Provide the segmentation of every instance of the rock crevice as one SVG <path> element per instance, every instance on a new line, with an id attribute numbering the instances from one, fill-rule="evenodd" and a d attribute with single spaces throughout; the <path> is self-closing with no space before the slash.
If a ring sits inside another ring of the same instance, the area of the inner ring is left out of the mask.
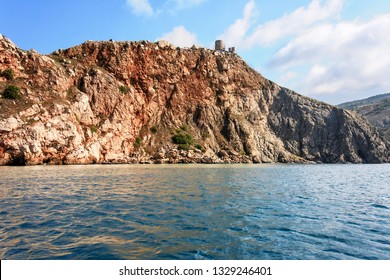
<path id="1" fill-rule="evenodd" d="M 164 42 L 89 42 L 64 50 L 59 50 L 48 56 L 41 55 L 34 51 L 25 51 L 20 49 L 4 36 L 0 36 L 0 71 L 12 69 L 14 77 L 12 81 L 0 77 L 0 92 L 11 84 L 20 88 L 21 100 L 0 99 L 0 165 L 119 163 L 198 163 L 269 162 L 327 162 L 377 163 L 389 161 L 389 144 L 363 119 L 352 113 L 297 94 L 268 80 L 252 69 L 236 54 L 199 48 L 181 49 Z M 188 135 L 190 141 L 179 144 L 172 141 L 172 137 L 177 134 Z"/>

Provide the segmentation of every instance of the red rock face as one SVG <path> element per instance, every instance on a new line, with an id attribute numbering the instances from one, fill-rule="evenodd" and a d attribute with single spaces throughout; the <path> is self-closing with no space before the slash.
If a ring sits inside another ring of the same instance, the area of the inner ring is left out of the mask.
<path id="1" fill-rule="evenodd" d="M 14 81 L 0 80 L 0 91 L 12 83 L 20 88 L 23 98 L 14 101 L 1 99 L 0 140 L 0 164 L 63 164 L 154 162 L 163 163 L 196 162 L 302 162 L 310 161 L 331 162 L 383 162 L 389 160 L 388 145 L 364 120 L 343 110 L 306 98 L 272 83 L 253 70 L 236 54 L 199 48 L 181 49 L 164 42 L 90 42 L 65 50 L 59 50 L 48 56 L 43 56 L 35 52 L 22 51 L 6 38 L 0 37 L 0 70 L 13 69 L 15 76 Z M 187 139 L 182 144 L 172 139 Z"/>

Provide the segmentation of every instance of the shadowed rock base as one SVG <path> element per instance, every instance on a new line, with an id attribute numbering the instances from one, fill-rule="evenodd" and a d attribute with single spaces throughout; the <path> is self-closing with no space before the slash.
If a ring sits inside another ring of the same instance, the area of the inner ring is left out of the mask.
<path id="1" fill-rule="evenodd" d="M 199 48 L 181 49 L 164 42 L 88 42 L 66 50 L 59 50 L 48 56 L 41 55 L 34 51 L 24 51 L 16 47 L 8 38 L 0 36 L 0 71 L 12 69 L 13 80 L 0 77 L 0 92 L 12 84 L 20 89 L 21 98 L 17 100 L 1 99 L 0 116 L 0 165 L 127 163 L 262 163 L 282 162 L 373 163 L 389 162 L 389 144 L 378 135 L 377 131 L 363 119 L 352 113 L 300 95 L 268 80 L 252 69 L 237 54 Z"/>

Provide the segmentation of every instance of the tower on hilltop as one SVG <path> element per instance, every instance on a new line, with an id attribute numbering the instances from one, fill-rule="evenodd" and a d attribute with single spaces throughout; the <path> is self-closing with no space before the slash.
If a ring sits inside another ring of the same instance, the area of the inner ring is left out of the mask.
<path id="1" fill-rule="evenodd" d="M 216 40 L 215 43 L 215 50 L 218 51 L 225 51 L 225 42 L 224 44 L 223 40 Z M 236 50 L 235 47 L 229 47 L 228 50 L 230 52 L 235 53 Z"/>
<path id="2" fill-rule="evenodd" d="M 224 40 L 216 40 L 215 43 L 215 50 L 224 51 L 225 51 L 225 45 L 223 41 Z"/>

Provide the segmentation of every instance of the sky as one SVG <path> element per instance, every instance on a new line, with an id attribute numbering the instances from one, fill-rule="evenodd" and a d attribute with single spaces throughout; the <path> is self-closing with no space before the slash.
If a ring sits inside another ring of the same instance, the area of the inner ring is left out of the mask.
<path id="1" fill-rule="evenodd" d="M 63 1 L 41 0 L 0 0 L 0 33 L 9 38 L 22 49 L 34 49 L 43 54 L 48 54 L 60 48 L 66 48 L 83 43 L 88 40 L 99 40 L 132 41 L 147 40 L 151 41 L 166 40 L 180 47 L 190 47 L 195 44 L 207 48 L 213 48 L 216 39 L 222 39 L 228 47 L 235 46 L 237 52 L 248 64 L 267 78 L 299 93 L 334 105 L 379 94 L 390 92 L 390 0 L 159 0 L 69 0 Z"/>

